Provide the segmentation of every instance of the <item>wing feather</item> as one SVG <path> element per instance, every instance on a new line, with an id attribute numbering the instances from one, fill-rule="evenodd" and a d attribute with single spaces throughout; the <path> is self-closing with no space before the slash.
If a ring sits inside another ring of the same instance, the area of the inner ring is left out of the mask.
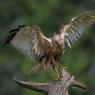
<path id="1" fill-rule="evenodd" d="M 50 45 L 49 44 L 48 38 L 45 37 L 42 33 L 39 27 L 34 25 L 30 26 L 20 26 L 16 29 L 11 30 L 9 33 L 9 35 L 6 39 L 5 45 L 6 44 L 10 44 L 21 52 L 25 55 L 37 61 L 39 61 L 41 57 L 42 58 L 44 56 L 46 48 L 45 47 L 46 45 Z M 47 42 L 48 44 L 46 44 Z"/>
<path id="2" fill-rule="evenodd" d="M 67 37 L 66 35 L 66 40 L 65 40 L 68 45 L 69 43 L 69 47 L 71 47 L 71 45 L 72 45 L 76 42 L 83 32 L 85 32 L 88 27 L 92 25 L 95 21 L 95 10 L 91 10 L 93 11 L 90 11 L 78 16 L 71 19 L 70 23 L 66 25 L 63 27 L 61 27 L 61 33 L 63 34 L 65 31 L 68 35 Z"/>

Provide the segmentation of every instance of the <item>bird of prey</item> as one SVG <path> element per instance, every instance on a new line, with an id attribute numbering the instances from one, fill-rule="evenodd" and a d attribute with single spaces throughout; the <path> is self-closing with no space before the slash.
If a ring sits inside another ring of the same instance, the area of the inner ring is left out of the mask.
<path id="1" fill-rule="evenodd" d="M 6 39 L 5 44 L 11 45 L 12 46 L 19 50 L 21 52 L 28 57 L 32 59 L 38 63 L 38 67 L 42 67 L 47 68 L 52 67 L 57 73 L 58 75 L 57 68 L 57 67 L 61 67 L 61 65 L 59 63 L 60 56 L 63 54 L 67 46 L 71 48 L 72 45 L 80 38 L 81 34 L 86 31 L 87 28 L 94 24 L 95 20 L 95 10 L 93 10 L 84 13 L 76 17 L 72 18 L 70 22 L 67 25 L 61 26 L 60 30 L 59 28 L 59 33 L 54 34 L 54 36 L 50 38 L 45 37 L 42 32 L 40 28 L 38 26 L 34 25 L 24 25 L 20 26 L 16 29 L 11 30 L 9 33 L 9 34 Z M 58 77 L 59 79 L 59 74 Z M 34 68 L 33 70 L 35 70 Z"/>

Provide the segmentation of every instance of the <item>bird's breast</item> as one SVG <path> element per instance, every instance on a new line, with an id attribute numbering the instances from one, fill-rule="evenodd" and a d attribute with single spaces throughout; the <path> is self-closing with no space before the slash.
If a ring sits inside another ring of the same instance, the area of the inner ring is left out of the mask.
<path id="1" fill-rule="evenodd" d="M 48 48 L 47 50 L 47 54 L 50 56 L 51 56 L 55 57 L 56 55 L 56 57 L 62 54 L 63 50 L 63 48 L 59 48 L 53 47 L 52 48 Z"/>

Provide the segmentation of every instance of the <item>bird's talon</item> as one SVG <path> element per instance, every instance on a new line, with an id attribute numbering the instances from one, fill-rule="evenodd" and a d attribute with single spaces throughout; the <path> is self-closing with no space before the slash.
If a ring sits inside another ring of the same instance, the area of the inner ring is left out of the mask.
<path id="1" fill-rule="evenodd" d="M 59 77 L 55 78 L 55 81 L 61 80 L 62 79 L 58 76 Z"/>
<path id="2" fill-rule="evenodd" d="M 60 68 L 63 69 L 67 69 L 67 67 L 65 66 L 63 66 L 59 64 Z"/>

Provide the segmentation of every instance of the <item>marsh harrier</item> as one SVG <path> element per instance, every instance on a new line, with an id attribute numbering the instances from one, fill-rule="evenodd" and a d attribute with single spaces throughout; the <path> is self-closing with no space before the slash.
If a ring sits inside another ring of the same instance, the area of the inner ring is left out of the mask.
<path id="1" fill-rule="evenodd" d="M 83 32 L 85 32 L 87 28 L 94 24 L 95 20 L 95 10 L 93 10 L 84 13 L 76 17 L 72 18 L 70 22 L 66 25 L 62 26 L 61 27 L 58 34 L 54 34 L 54 36 L 50 38 L 45 37 L 42 32 L 40 28 L 38 26 L 34 25 L 24 25 L 20 26 L 16 29 L 14 29 L 10 31 L 8 36 L 7 36 L 5 44 L 8 44 L 14 47 L 24 54 L 25 55 L 34 60 L 38 63 L 37 69 L 39 67 L 42 67 L 47 68 L 52 67 L 56 72 L 57 70 L 57 66 L 60 66 L 59 62 L 60 56 L 64 53 L 66 46 L 71 47 L 80 37 Z M 37 70 L 36 69 L 32 69 L 35 70 Z"/>

